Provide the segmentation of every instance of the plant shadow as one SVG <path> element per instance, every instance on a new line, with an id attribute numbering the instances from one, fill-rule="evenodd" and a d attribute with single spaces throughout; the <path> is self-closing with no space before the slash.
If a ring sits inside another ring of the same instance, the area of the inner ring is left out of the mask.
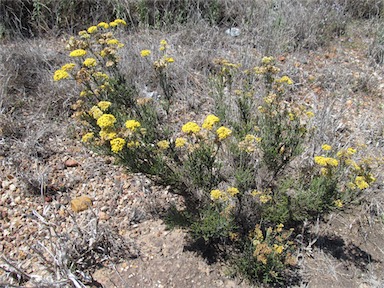
<path id="1" fill-rule="evenodd" d="M 346 243 L 342 237 L 335 235 L 322 235 L 318 237 L 317 241 L 314 246 L 322 251 L 330 255 L 336 259 L 346 262 L 354 266 L 363 272 L 369 269 L 368 264 L 380 262 L 380 261 L 373 259 L 372 255 L 363 250 L 359 247 L 352 243 Z"/>

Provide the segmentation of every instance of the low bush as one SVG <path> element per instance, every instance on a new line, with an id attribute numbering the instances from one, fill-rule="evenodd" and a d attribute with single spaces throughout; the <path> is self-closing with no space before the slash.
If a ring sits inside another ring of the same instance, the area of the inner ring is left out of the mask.
<path id="1" fill-rule="evenodd" d="M 375 179 L 371 172 L 369 160 L 360 158 L 357 147 L 343 147 L 336 149 L 325 143 L 320 144 L 314 157 L 304 165 L 298 159 L 307 152 L 311 136 L 317 130 L 313 124 L 314 114 L 309 104 L 294 95 L 293 80 L 276 66 L 274 57 L 262 57 L 257 67 L 243 67 L 238 63 L 233 63 L 225 59 L 213 59 L 216 69 L 210 74 L 211 96 L 214 103 L 211 112 L 181 124 L 172 119 L 172 108 L 184 104 L 174 100 L 172 80 L 168 73 L 176 61 L 166 40 L 160 41 L 158 51 L 144 49 L 139 55 L 158 81 L 161 92 L 158 98 L 138 97 L 136 84 L 140 79 L 126 79 L 119 67 L 119 50 L 125 46 L 115 36 L 114 31 L 127 23 L 123 20 L 118 19 L 108 23 L 103 22 L 79 32 L 79 36 L 70 38 L 67 45 L 71 62 L 64 65 L 53 74 L 54 81 L 70 80 L 81 88 L 78 101 L 72 107 L 75 111 L 74 115 L 83 129 L 82 143 L 101 153 L 114 156 L 118 163 L 130 171 L 143 173 L 158 183 L 169 188 L 170 192 L 183 196 L 186 204 L 188 229 L 195 240 L 203 240 L 206 245 L 229 247 L 234 259 L 240 257 L 237 262 L 237 270 L 253 281 L 268 283 L 285 283 L 287 272 L 295 266 L 295 237 L 304 220 L 320 218 L 335 209 L 339 209 L 354 204 L 363 191 L 371 186 Z"/>

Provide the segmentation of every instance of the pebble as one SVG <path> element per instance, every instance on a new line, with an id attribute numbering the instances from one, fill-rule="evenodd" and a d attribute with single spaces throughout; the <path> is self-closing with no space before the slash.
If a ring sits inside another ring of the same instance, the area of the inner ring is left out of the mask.
<path id="1" fill-rule="evenodd" d="M 107 220 L 110 218 L 109 215 L 104 212 L 99 212 L 99 219 L 102 220 L 106 221 Z"/>
<path id="2" fill-rule="evenodd" d="M 16 185 L 14 184 L 10 184 L 9 186 L 9 190 L 12 192 L 16 190 Z"/>
<path id="3" fill-rule="evenodd" d="M 20 204 L 21 202 L 21 198 L 22 197 L 18 196 L 14 199 L 14 203 L 16 204 Z"/>
<path id="4" fill-rule="evenodd" d="M 2 182 L 2 188 L 5 189 L 6 189 L 10 186 L 11 182 L 12 181 L 5 180 L 3 181 Z"/>
<path id="5" fill-rule="evenodd" d="M 64 165 L 67 167 L 75 167 L 79 166 L 79 164 L 76 160 L 70 159 L 69 159 L 65 161 Z"/>
<path id="6" fill-rule="evenodd" d="M 71 201 L 71 207 L 73 211 L 78 213 L 79 212 L 86 210 L 90 207 L 92 206 L 92 201 L 90 197 L 84 195 L 73 199 Z"/>

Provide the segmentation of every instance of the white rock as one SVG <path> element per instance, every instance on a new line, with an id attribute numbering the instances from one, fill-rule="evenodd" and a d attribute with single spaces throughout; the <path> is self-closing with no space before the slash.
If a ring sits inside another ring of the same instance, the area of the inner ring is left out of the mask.
<path id="1" fill-rule="evenodd" d="M 21 202 L 21 198 L 22 197 L 18 196 L 14 199 L 14 203 L 16 204 L 20 204 Z"/>
<path id="2" fill-rule="evenodd" d="M 239 28 L 233 27 L 228 29 L 224 32 L 227 34 L 233 37 L 236 37 L 240 35 L 241 34 L 241 30 Z"/>
<path id="3" fill-rule="evenodd" d="M 3 180 L 5 181 L 2 181 L 2 188 L 6 189 L 10 186 L 11 182 L 7 180 Z"/>

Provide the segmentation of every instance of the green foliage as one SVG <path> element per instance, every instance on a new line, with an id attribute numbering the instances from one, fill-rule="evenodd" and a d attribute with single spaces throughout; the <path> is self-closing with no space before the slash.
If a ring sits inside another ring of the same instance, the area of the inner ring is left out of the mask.
<path id="1" fill-rule="evenodd" d="M 225 210 L 221 211 L 218 205 L 210 205 L 210 206 L 200 209 L 199 213 L 199 217 L 191 224 L 190 230 L 191 236 L 195 239 L 203 238 L 205 242 L 210 243 L 223 243 L 229 239 L 230 232 L 234 231 L 236 227 L 231 215 L 226 215 Z"/>
<path id="2" fill-rule="evenodd" d="M 195 188 L 202 188 L 205 190 L 210 190 L 218 184 L 218 175 L 215 175 L 214 170 L 218 164 L 215 161 L 215 157 L 211 157 L 216 153 L 211 145 L 207 145 L 203 143 L 203 144 L 196 148 L 196 149 L 189 153 L 184 165 L 186 173 L 185 172 L 185 177 L 191 177 L 192 183 Z"/>

